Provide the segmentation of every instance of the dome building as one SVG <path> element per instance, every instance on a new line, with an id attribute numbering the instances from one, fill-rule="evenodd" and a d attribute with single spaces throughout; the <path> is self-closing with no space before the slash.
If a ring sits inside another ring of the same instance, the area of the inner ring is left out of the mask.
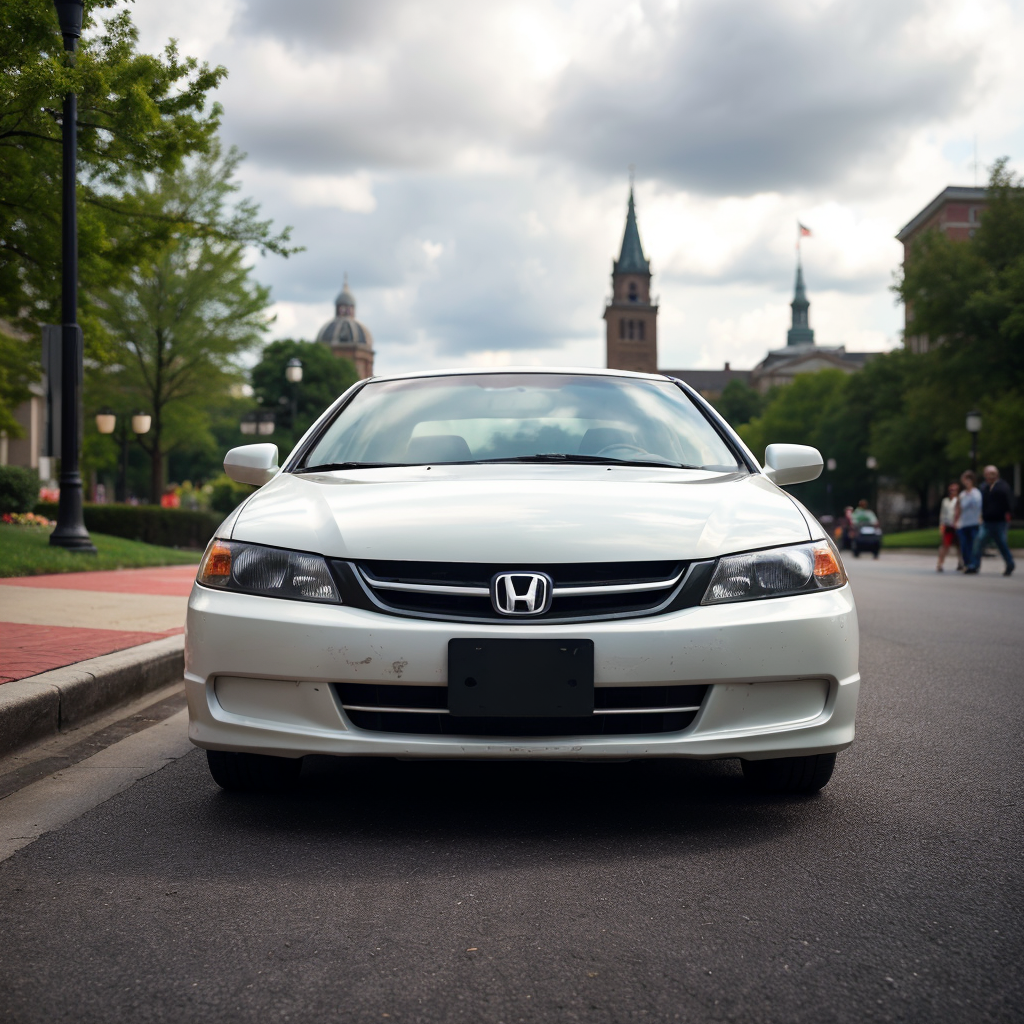
<path id="1" fill-rule="evenodd" d="M 349 359 L 353 362 L 360 379 L 372 376 L 374 355 L 372 334 L 366 326 L 355 319 L 356 301 L 349 288 L 346 274 L 343 287 L 335 301 L 336 316 L 321 328 L 315 340 L 328 346 L 336 357 Z"/>

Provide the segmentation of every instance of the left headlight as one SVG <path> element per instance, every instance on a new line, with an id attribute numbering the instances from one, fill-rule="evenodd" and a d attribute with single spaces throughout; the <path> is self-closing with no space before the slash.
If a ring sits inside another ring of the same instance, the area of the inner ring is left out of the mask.
<path id="1" fill-rule="evenodd" d="M 820 541 L 728 556 L 721 558 L 701 603 L 706 604 L 761 599 L 834 589 L 847 584 L 847 577 L 837 550 L 828 539 Z"/>
<path id="2" fill-rule="evenodd" d="M 214 538 L 206 549 L 197 574 L 197 581 L 205 586 L 257 595 L 300 600 L 340 603 L 340 597 L 325 559 L 319 555 Z"/>

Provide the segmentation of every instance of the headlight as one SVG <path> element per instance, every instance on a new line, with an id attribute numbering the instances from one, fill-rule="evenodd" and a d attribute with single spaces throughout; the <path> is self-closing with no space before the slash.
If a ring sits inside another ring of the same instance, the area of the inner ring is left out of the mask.
<path id="1" fill-rule="evenodd" d="M 206 549 L 197 574 L 197 582 L 210 587 L 265 596 L 303 600 L 340 603 L 340 597 L 323 556 L 213 538 Z"/>
<path id="2" fill-rule="evenodd" d="M 769 598 L 838 588 L 846 584 L 847 577 L 837 550 L 829 539 L 815 542 L 729 556 L 721 558 L 701 603 L 706 604 Z"/>

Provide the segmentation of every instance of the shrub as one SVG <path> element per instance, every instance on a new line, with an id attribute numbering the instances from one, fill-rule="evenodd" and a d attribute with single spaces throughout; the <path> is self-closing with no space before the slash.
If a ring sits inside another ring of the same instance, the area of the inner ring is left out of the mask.
<path id="1" fill-rule="evenodd" d="M 256 489 L 251 486 L 235 482 L 224 473 L 212 481 L 209 500 L 211 508 L 226 515 L 232 511 Z"/>
<path id="2" fill-rule="evenodd" d="M 223 519 L 221 515 L 209 512 L 164 508 L 157 506 L 135 506 L 123 504 L 85 504 L 84 509 L 84 521 L 88 531 L 169 547 L 203 549 Z M 51 503 L 39 503 L 34 511 L 50 518 L 56 518 L 57 506 Z"/>
<path id="3" fill-rule="evenodd" d="M 11 466 L 0 466 L 0 514 L 9 513 L 25 513 L 31 511 L 38 500 L 40 487 L 39 476 L 35 470 Z"/>

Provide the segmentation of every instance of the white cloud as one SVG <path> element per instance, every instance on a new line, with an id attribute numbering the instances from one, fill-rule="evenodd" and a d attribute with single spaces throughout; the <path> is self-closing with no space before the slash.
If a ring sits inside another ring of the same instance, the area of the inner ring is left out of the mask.
<path id="1" fill-rule="evenodd" d="M 230 68 L 222 94 L 225 137 L 251 154 L 243 169 L 245 187 L 307 252 L 259 261 L 259 275 L 273 287 L 276 335 L 311 336 L 328 318 L 345 270 L 376 341 L 381 370 L 478 361 L 600 364 L 603 360 L 603 305 L 623 226 L 627 164 L 637 163 L 639 223 L 661 300 L 660 346 L 665 367 L 751 365 L 786 339 L 797 218 L 814 230 L 803 246 L 813 323 L 820 341 L 868 349 L 896 344 L 902 317 L 887 288 L 902 255 L 894 233 L 948 183 L 971 183 L 974 135 L 982 164 L 1024 147 L 1024 28 L 1015 0 L 694 0 L 519 0 L 356 3 L 352 0 L 228 0 L 223 4 L 137 2 L 132 8 L 146 47 L 156 50 L 170 34 L 180 38 L 182 50 Z"/>

